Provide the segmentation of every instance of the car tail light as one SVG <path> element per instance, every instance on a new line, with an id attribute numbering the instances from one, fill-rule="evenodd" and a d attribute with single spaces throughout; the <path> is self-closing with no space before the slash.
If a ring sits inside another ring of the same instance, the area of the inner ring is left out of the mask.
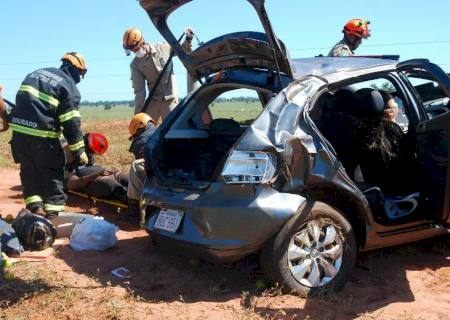
<path id="1" fill-rule="evenodd" d="M 276 158 L 272 155 L 268 153 L 257 151 L 237 151 L 232 151 L 227 160 L 221 175 L 224 181 L 228 184 L 254 184 L 267 183 L 274 176 L 276 169 Z"/>

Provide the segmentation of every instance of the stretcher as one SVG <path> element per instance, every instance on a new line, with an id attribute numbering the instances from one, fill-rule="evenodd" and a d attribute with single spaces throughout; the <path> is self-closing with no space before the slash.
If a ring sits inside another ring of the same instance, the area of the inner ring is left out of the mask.
<path id="1" fill-rule="evenodd" d="M 113 206 L 114 207 L 119 211 L 121 210 L 119 209 L 127 209 L 128 205 L 117 200 L 104 199 L 91 196 L 81 192 L 75 191 L 68 189 L 67 192 L 74 195 L 88 199 L 91 202 L 95 205 L 96 202 L 102 203 Z"/>

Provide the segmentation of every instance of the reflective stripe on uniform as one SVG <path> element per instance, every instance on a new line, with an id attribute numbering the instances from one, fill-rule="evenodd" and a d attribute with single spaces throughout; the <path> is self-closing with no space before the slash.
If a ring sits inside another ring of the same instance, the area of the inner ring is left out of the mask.
<path id="1" fill-rule="evenodd" d="M 44 93 L 29 85 L 21 85 L 21 86 L 18 91 L 22 91 L 27 92 L 39 99 L 52 105 L 56 107 L 61 103 L 55 98 L 49 95 Z"/>
<path id="2" fill-rule="evenodd" d="M 38 195 L 35 195 L 25 198 L 25 204 L 28 205 L 32 203 L 41 202 L 43 201 L 41 197 Z"/>
<path id="3" fill-rule="evenodd" d="M 12 123 L 10 123 L 10 125 L 13 131 L 19 132 L 28 135 L 30 135 L 43 138 L 52 138 L 59 139 L 61 135 L 61 132 L 48 131 L 31 128 Z"/>
<path id="4" fill-rule="evenodd" d="M 84 147 L 85 145 L 84 146 L 84 141 L 82 140 L 74 144 L 70 145 L 69 146 L 69 150 L 72 151 L 76 151 Z"/>
<path id="5" fill-rule="evenodd" d="M 59 212 L 64 211 L 65 207 L 64 205 L 45 204 L 44 205 L 44 209 L 46 212 L 53 211 Z"/>
<path id="6" fill-rule="evenodd" d="M 76 117 L 80 118 L 81 116 L 80 112 L 77 110 L 73 110 L 59 116 L 59 119 L 61 123 L 69 120 Z"/>

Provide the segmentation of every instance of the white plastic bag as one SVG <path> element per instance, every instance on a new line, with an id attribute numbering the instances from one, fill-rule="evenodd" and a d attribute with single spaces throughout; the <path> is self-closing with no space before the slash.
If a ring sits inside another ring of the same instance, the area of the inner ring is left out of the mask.
<path id="1" fill-rule="evenodd" d="M 117 226 L 97 217 L 87 217 L 81 219 L 75 226 L 70 237 L 70 245 L 74 250 L 79 251 L 92 249 L 97 250 L 104 250 L 114 246 L 117 242 L 116 232 L 119 230 Z"/>

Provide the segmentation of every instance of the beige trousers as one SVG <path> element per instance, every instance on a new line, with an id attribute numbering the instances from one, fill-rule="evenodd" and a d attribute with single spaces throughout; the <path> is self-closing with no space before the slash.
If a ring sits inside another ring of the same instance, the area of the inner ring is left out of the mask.
<path id="1" fill-rule="evenodd" d="M 138 201 L 142 193 L 146 177 L 144 166 L 144 159 L 140 159 L 133 161 L 129 170 L 129 181 L 128 185 L 127 194 L 128 199 Z"/>
<path id="2" fill-rule="evenodd" d="M 175 107 L 176 107 L 177 103 L 177 99 L 172 99 L 167 101 L 165 100 L 152 100 L 149 104 L 144 112 L 148 114 L 154 120 L 156 124 L 160 124 Z"/>

